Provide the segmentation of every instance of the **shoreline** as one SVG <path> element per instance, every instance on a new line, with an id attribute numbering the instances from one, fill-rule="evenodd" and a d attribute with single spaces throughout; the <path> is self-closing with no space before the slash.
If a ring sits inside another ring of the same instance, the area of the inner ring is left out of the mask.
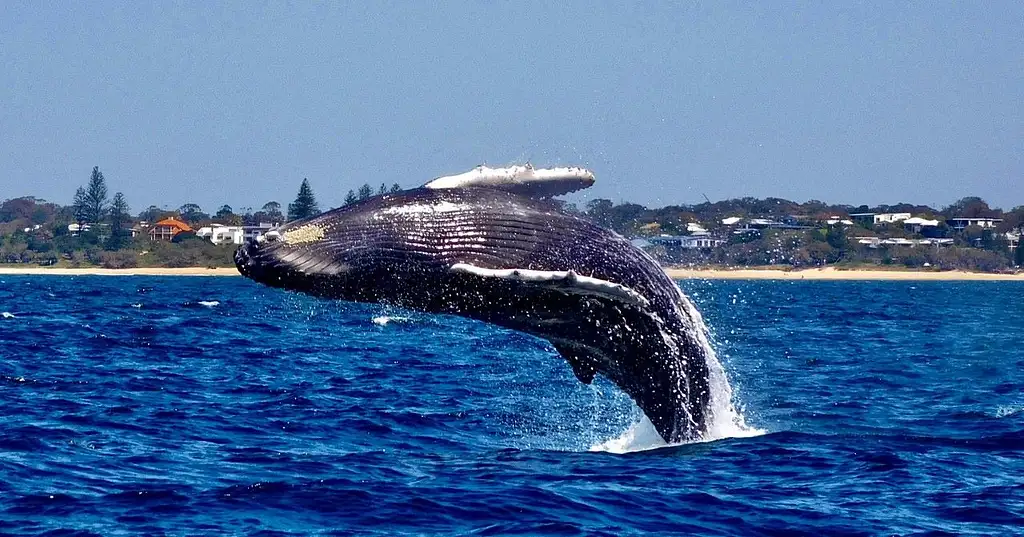
<path id="1" fill-rule="evenodd" d="M 1011 274 L 971 272 L 958 270 L 954 271 L 875 270 L 871 269 L 857 269 L 843 270 L 832 267 L 795 270 L 769 269 L 697 269 L 665 268 L 665 272 L 673 279 L 715 279 L 784 280 L 845 281 L 855 280 L 878 281 L 1024 281 L 1024 273 Z"/>
<path id="2" fill-rule="evenodd" d="M 1024 273 L 1011 274 L 981 273 L 962 271 L 873 270 L 865 269 L 840 270 L 833 267 L 793 270 L 771 269 L 687 269 L 670 267 L 663 270 L 675 280 L 688 279 L 812 280 L 937 281 L 1024 281 Z M 0 266 L 0 275 L 102 276 L 201 276 L 232 277 L 241 276 L 235 267 L 206 268 L 202 267 L 108 269 L 96 267 L 82 268 L 63 268 Z"/>

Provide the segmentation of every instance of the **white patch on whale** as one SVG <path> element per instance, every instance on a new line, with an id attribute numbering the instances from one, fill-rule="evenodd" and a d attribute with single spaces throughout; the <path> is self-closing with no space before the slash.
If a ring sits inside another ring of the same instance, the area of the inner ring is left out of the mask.
<path id="1" fill-rule="evenodd" d="M 594 173 L 581 167 L 534 168 L 531 164 L 520 166 L 512 166 L 501 168 L 492 168 L 482 165 L 464 173 L 436 178 L 423 186 L 430 189 L 447 189 L 477 187 L 483 187 L 525 194 L 544 196 L 555 196 L 590 187 L 595 181 Z"/>
<path id="2" fill-rule="evenodd" d="M 602 296 L 640 306 L 647 306 L 649 303 L 647 299 L 634 290 L 623 285 L 596 278 L 580 275 L 572 271 L 546 271 L 523 269 L 488 269 L 464 263 L 458 263 L 451 266 L 450 270 L 474 275 L 487 278 L 496 278 L 517 281 L 539 283 L 560 283 L 566 285 L 568 289 L 572 289 L 580 292 Z"/>
<path id="3" fill-rule="evenodd" d="M 377 212 L 373 218 L 380 218 L 384 215 L 408 215 L 438 213 L 444 213 L 464 211 L 469 209 L 464 205 L 444 201 L 431 204 L 414 204 L 390 207 Z"/>

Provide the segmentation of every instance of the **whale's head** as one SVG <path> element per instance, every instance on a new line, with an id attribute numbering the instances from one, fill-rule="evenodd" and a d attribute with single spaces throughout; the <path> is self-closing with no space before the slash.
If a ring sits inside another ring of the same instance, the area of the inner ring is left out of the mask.
<path id="1" fill-rule="evenodd" d="M 374 301 L 383 299 L 398 291 L 393 284 L 396 278 L 414 279 L 446 271 L 448 266 L 439 262 L 431 239 L 424 238 L 425 232 L 435 232 L 437 240 L 460 231 L 456 216 L 470 210 L 468 204 L 451 202 L 447 193 L 422 189 L 378 196 L 309 218 L 286 223 L 241 246 L 234 255 L 235 266 L 243 276 L 269 286 L 335 298 L 358 301 Z"/>
<path id="2" fill-rule="evenodd" d="M 327 238 L 327 229 L 313 222 L 308 222 L 297 225 L 288 224 L 269 231 L 242 245 L 235 253 L 234 260 L 237 268 L 242 275 L 269 286 L 287 288 L 307 288 L 312 285 L 321 284 L 331 278 L 343 275 L 346 271 L 345 265 L 326 255 L 324 247 L 313 247 Z"/>

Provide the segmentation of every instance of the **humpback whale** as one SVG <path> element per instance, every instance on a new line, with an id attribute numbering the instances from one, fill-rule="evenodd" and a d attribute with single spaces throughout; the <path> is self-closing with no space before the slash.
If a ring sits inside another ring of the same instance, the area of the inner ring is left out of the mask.
<path id="1" fill-rule="evenodd" d="M 592 186 L 595 175 L 584 168 L 535 169 L 529 165 L 504 168 L 478 167 L 466 173 L 438 178 L 419 188 L 377 196 L 306 219 L 290 222 L 238 248 L 234 263 L 244 276 L 266 285 L 339 300 L 393 305 L 423 312 L 458 315 L 525 332 L 549 341 L 582 383 L 591 383 L 598 373 L 609 379 L 634 400 L 667 443 L 699 439 L 710 426 L 708 353 L 696 308 L 653 259 L 619 235 L 581 216 L 567 212 L 552 197 Z"/>

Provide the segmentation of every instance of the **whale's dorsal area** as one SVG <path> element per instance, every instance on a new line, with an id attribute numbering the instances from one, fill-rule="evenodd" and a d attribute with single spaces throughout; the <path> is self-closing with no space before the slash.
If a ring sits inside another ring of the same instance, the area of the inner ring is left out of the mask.
<path id="1" fill-rule="evenodd" d="M 481 277 L 503 279 L 514 281 L 528 282 L 557 287 L 564 292 L 595 295 L 641 307 L 649 306 L 649 301 L 639 293 L 629 287 L 600 279 L 577 274 L 573 271 L 546 271 L 523 269 L 488 269 L 465 263 L 456 263 L 450 269 L 451 271 L 471 274 Z"/>
<path id="2" fill-rule="evenodd" d="M 593 172 L 581 167 L 536 168 L 528 165 L 493 168 L 482 165 L 464 173 L 436 178 L 423 186 L 430 189 L 446 189 L 476 187 L 497 189 L 531 197 L 544 198 L 562 195 L 590 187 L 596 182 Z"/>

